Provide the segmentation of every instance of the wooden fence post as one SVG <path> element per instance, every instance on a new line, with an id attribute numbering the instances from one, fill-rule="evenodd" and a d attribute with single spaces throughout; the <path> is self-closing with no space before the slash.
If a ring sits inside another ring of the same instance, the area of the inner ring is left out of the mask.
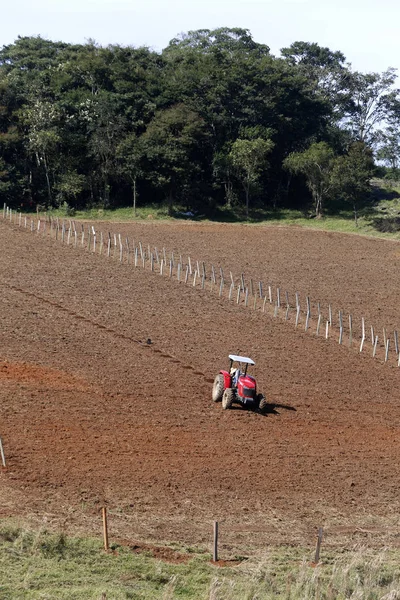
<path id="1" fill-rule="evenodd" d="M 222 275 L 221 278 L 219 292 L 219 297 L 223 296 L 222 295 L 224 283 L 224 279 Z"/>
<path id="2" fill-rule="evenodd" d="M 108 529 L 107 516 L 107 511 L 106 507 L 103 507 L 102 510 L 103 525 L 103 529 L 104 547 L 105 551 L 108 551 L 109 549 Z"/>
<path id="3" fill-rule="evenodd" d="M 0 436 L 0 450 L 2 463 L 3 467 L 6 467 L 6 462 L 4 452 L 2 441 Z"/>
<path id="4" fill-rule="evenodd" d="M 375 357 L 377 348 L 378 340 L 378 336 L 375 336 L 374 344 L 373 347 L 373 351 L 372 356 Z"/>
<path id="5" fill-rule="evenodd" d="M 314 564 L 318 564 L 320 559 L 320 553 L 323 535 L 323 529 L 321 526 L 318 530 L 317 540 L 315 556 L 314 560 Z"/>
<path id="6" fill-rule="evenodd" d="M 389 352 L 390 343 L 390 340 L 391 339 L 387 338 L 385 346 L 385 362 L 389 361 L 388 360 Z"/>
<path id="7" fill-rule="evenodd" d="M 217 562 L 218 560 L 218 521 L 214 521 L 213 530 L 213 562 Z"/>
<path id="8" fill-rule="evenodd" d="M 352 317 L 350 313 L 349 316 L 349 345 L 351 348 L 352 344 L 352 340 L 353 336 L 352 329 Z"/>
<path id="9" fill-rule="evenodd" d="M 360 345 L 360 352 L 362 352 L 365 339 L 365 321 L 363 316 L 362 318 L 362 337 Z"/>
<path id="10" fill-rule="evenodd" d="M 319 334 L 320 327 L 322 316 L 322 315 L 319 311 L 318 318 L 318 319 L 316 331 L 316 336 L 320 335 Z"/>

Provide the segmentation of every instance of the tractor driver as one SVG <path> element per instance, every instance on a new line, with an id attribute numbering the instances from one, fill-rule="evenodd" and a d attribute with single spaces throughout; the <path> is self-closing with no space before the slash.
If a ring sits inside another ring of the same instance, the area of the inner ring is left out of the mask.
<path id="1" fill-rule="evenodd" d="M 234 368 L 234 366 L 231 370 L 230 374 L 232 378 L 232 382 L 233 386 L 237 386 L 239 378 L 241 374 L 240 369 L 238 368 Z"/>

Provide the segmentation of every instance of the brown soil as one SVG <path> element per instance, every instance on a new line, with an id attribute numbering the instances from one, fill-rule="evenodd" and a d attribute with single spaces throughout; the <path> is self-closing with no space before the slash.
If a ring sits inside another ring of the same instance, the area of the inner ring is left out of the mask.
<path id="1" fill-rule="evenodd" d="M 317 526 L 326 526 L 329 543 L 399 544 L 400 373 L 393 360 L 389 365 L 365 352 L 329 341 L 261 310 L 237 305 L 207 288 L 202 290 L 167 277 L 54 241 L 0 221 L 1 276 L 0 395 L 2 409 L 0 431 L 8 466 L 0 472 L 2 495 L 0 515 L 29 517 L 34 523 L 101 535 L 101 505 L 109 506 L 110 539 L 140 540 L 144 543 L 178 541 L 194 548 L 212 542 L 212 520 L 220 520 L 220 538 L 226 552 L 244 551 L 270 543 L 314 544 Z M 115 232 L 204 261 L 281 287 L 369 318 L 376 327 L 398 325 L 397 276 L 400 244 L 289 228 L 147 223 L 143 225 L 112 226 Z M 240 351 L 256 360 L 255 375 L 271 406 L 265 415 L 239 409 L 224 411 L 210 399 L 211 383 L 219 369 L 226 367 L 228 353 Z"/>

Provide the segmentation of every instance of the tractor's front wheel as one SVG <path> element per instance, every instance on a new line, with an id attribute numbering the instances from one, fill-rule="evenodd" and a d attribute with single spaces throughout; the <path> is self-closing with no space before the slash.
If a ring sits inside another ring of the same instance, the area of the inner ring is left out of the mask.
<path id="1" fill-rule="evenodd" d="M 229 409 L 231 408 L 234 400 L 235 394 L 234 390 L 231 388 L 227 388 L 224 392 L 222 398 L 222 407 L 224 410 Z"/>
<path id="2" fill-rule="evenodd" d="M 220 402 L 222 399 L 224 391 L 224 378 L 222 374 L 218 374 L 215 379 L 213 384 L 212 395 L 212 400 L 215 402 Z"/>
<path id="3" fill-rule="evenodd" d="M 259 405 L 259 409 L 260 411 L 264 411 L 265 410 L 267 406 L 267 402 L 265 398 L 260 393 Z"/>

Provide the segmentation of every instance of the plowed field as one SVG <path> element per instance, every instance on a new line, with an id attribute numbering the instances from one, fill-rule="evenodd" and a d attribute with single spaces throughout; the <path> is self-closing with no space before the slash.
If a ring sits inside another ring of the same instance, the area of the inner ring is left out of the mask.
<path id="1" fill-rule="evenodd" d="M 399 536 L 400 371 L 393 360 L 388 364 L 371 356 L 371 342 L 363 353 L 298 327 L 283 318 L 230 301 L 207 286 L 205 290 L 118 261 L 33 233 L 0 220 L 1 279 L 0 378 L 1 419 L 0 430 L 8 466 L 0 472 L 2 495 L 0 515 L 21 515 L 46 524 L 100 534 L 100 506 L 109 506 L 111 538 L 160 542 L 175 540 L 192 545 L 211 541 L 212 520 L 219 520 L 225 549 L 257 547 L 267 543 L 313 543 L 316 526 L 326 527 L 331 543 L 397 544 Z M 146 223 L 142 225 L 106 225 L 102 228 L 175 252 L 254 278 L 302 295 L 369 320 L 377 328 L 400 325 L 398 301 L 400 244 L 297 229 L 219 225 Z M 227 366 L 227 354 L 239 351 L 256 360 L 255 375 L 271 406 L 265 416 L 238 408 L 226 412 L 209 398 L 213 379 L 218 370 Z"/>

